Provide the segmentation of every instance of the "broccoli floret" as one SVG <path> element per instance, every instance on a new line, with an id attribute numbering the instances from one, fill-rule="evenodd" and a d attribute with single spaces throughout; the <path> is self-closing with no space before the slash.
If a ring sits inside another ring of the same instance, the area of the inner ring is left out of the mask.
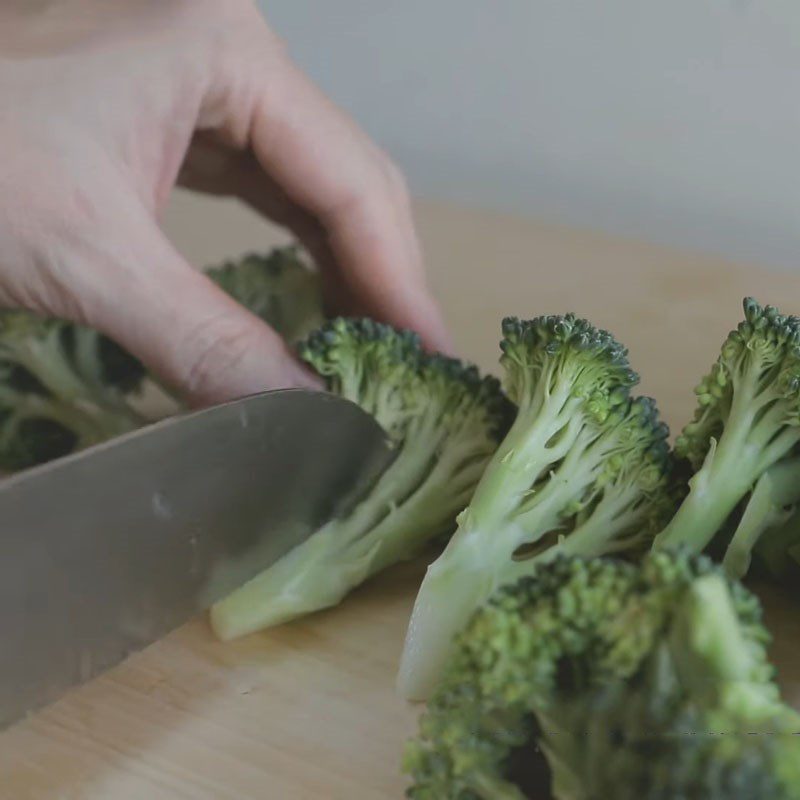
<path id="1" fill-rule="evenodd" d="M 0 311 L 0 471 L 15 471 L 62 456 L 126 432 L 152 421 L 137 410 L 132 400 L 139 395 L 148 376 L 143 365 L 112 340 L 87 327 L 55 319 L 46 319 L 26 311 Z M 265 256 L 253 254 L 208 270 L 209 277 L 234 298 L 292 342 L 323 322 L 319 276 L 303 261 L 295 247 L 275 249 Z M 168 396 L 172 391 L 161 386 Z"/>
<path id="2" fill-rule="evenodd" d="M 267 323 L 290 343 L 297 343 L 324 323 L 321 283 L 318 275 L 302 258 L 296 245 L 274 249 L 266 254 L 250 253 L 235 261 L 230 261 L 207 270 L 206 274 L 229 295 Z"/>
<path id="3" fill-rule="evenodd" d="M 352 511 L 331 520 L 289 554 L 212 608 L 211 619 L 216 635 L 228 640 L 336 604 L 353 588 L 392 563 L 418 555 L 432 539 L 451 530 L 455 515 L 468 501 L 486 463 L 508 425 L 509 405 L 495 379 L 480 376 L 477 370 L 458 361 L 424 352 L 416 335 L 367 320 L 336 319 L 314 334 L 299 348 L 300 356 L 326 378 L 330 390 L 356 403 L 373 415 L 387 432 L 398 454 Z"/>
<path id="4" fill-rule="evenodd" d="M 749 569 L 751 551 L 765 531 L 781 523 L 786 511 L 800 499 L 800 459 L 800 393 L 800 318 L 781 315 L 774 307 L 762 307 L 749 297 L 744 302 L 745 320 L 730 333 L 712 370 L 696 390 L 699 404 L 692 422 L 686 426 L 675 445 L 677 455 L 688 460 L 695 471 L 688 483 L 688 493 L 674 517 L 656 539 L 655 547 L 688 547 L 697 553 L 721 542 L 714 540 L 718 533 L 737 527 L 734 512 L 749 495 L 751 500 L 730 543 L 720 543 L 727 548 L 725 562 L 732 575 L 740 577 Z"/>
<path id="5" fill-rule="evenodd" d="M 138 391 L 145 377 L 143 366 L 111 340 L 91 329 L 60 320 L 42 318 L 27 311 L 0 311 L 0 470 L 13 471 L 52 459 L 131 430 L 143 424 L 145 420 L 129 403 L 129 397 Z"/>
<path id="6" fill-rule="evenodd" d="M 596 556 L 621 551 L 646 550 L 671 506 L 668 477 L 670 473 L 666 426 L 659 420 L 654 402 L 648 398 L 631 398 L 628 391 L 638 378 L 629 367 L 626 351 L 607 332 L 595 329 L 587 322 L 568 315 L 564 317 L 544 317 L 525 322 L 508 318 L 503 325 L 502 359 L 509 396 L 519 407 L 514 423 L 486 469 L 466 510 L 458 517 L 459 527 L 441 557 L 428 568 L 412 614 L 398 679 L 400 692 L 410 698 L 424 698 L 433 687 L 450 649 L 453 637 L 474 611 L 498 586 L 529 573 L 558 554 Z"/>
<path id="7" fill-rule="evenodd" d="M 617 800 L 671 800 L 675 797 L 736 800 L 767 797 L 785 800 L 799 798 L 800 740 L 800 716 L 781 703 L 765 650 L 768 639 L 757 599 L 702 557 L 660 552 L 647 557 L 639 567 L 611 559 L 558 558 L 534 574 L 500 590 L 470 620 L 420 723 L 420 738 L 408 744 L 403 765 L 415 782 L 407 795 L 418 800 L 513 800 L 541 796 L 542 753 L 546 757 L 553 796 L 559 800 L 584 800 L 613 797 Z"/>

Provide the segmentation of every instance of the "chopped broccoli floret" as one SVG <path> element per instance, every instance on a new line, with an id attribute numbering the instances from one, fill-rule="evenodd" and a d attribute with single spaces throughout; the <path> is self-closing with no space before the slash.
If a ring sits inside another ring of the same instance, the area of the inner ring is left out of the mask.
<path id="1" fill-rule="evenodd" d="M 729 335 L 712 370 L 696 390 L 699 403 L 695 416 L 676 441 L 676 454 L 688 460 L 695 471 L 688 483 L 688 494 L 670 523 L 656 538 L 655 547 L 687 547 L 697 553 L 712 545 L 728 550 L 723 558 L 732 575 L 741 577 L 749 567 L 752 551 L 765 531 L 780 524 L 800 497 L 800 366 L 800 318 L 783 315 L 771 306 L 762 307 L 751 299 L 744 300 L 745 320 Z M 750 501 L 737 526 L 734 512 L 747 497 Z M 736 528 L 731 541 L 714 541 L 717 534 Z"/>
<path id="2" fill-rule="evenodd" d="M 757 599 L 704 558 L 658 552 L 637 566 L 609 559 L 558 558 L 534 574 L 500 590 L 471 619 L 422 718 L 419 738 L 408 745 L 404 766 L 415 782 L 408 795 L 417 800 L 515 800 L 546 795 L 541 784 L 543 753 L 547 761 L 553 796 L 559 800 L 585 800 L 612 797 L 616 800 L 671 800 L 678 797 L 747 800 L 757 797 L 796 800 L 800 794 L 800 715 L 781 703 L 765 650 L 768 640 Z"/>
<path id="3" fill-rule="evenodd" d="M 398 561 L 416 556 L 434 538 L 451 530 L 456 513 L 469 501 L 472 491 L 506 427 L 511 410 L 495 378 L 481 377 L 475 368 L 452 359 L 425 353 L 416 335 L 367 320 L 336 319 L 312 335 L 299 349 L 300 355 L 327 380 L 330 390 L 356 403 L 373 415 L 387 432 L 397 451 L 396 457 L 352 511 L 330 521 L 289 554 L 211 609 L 212 627 L 221 638 L 228 639 L 271 626 L 338 603 L 346 593 L 372 575 Z"/>
<path id="4" fill-rule="evenodd" d="M 274 249 L 266 254 L 250 253 L 239 259 L 208 269 L 206 273 L 215 283 L 238 302 L 266 322 L 290 343 L 298 342 L 323 324 L 324 320 L 321 284 L 318 274 L 303 260 L 296 245 Z"/>
<path id="5" fill-rule="evenodd" d="M 57 458 L 136 428 L 151 421 L 137 410 L 131 401 L 140 393 L 147 376 L 144 366 L 112 340 L 89 328 L 61 320 L 47 319 L 26 311 L 0 311 L 0 471 L 14 471 Z M 292 342 L 323 322 L 319 276 L 303 261 L 295 247 L 275 249 L 266 255 L 251 254 L 208 270 L 209 276 L 224 290 Z"/>
<path id="6" fill-rule="evenodd" d="M 129 404 L 129 395 L 138 391 L 145 376 L 143 366 L 108 338 L 88 328 L 59 320 L 42 318 L 27 311 L 0 311 L 0 468 L 7 471 L 20 469 L 49 460 L 131 430 L 144 423 L 144 418 Z"/>
<path id="7" fill-rule="evenodd" d="M 474 611 L 498 586 L 529 573 L 558 554 L 597 556 L 613 552 L 645 550 L 671 507 L 668 478 L 670 470 L 666 425 L 659 421 L 654 402 L 648 398 L 631 398 L 628 391 L 638 378 L 629 367 L 626 351 L 607 332 L 595 329 L 587 322 L 568 315 L 564 317 L 544 317 L 525 322 L 514 319 L 504 320 L 503 359 L 508 395 L 519 407 L 514 423 L 486 469 L 466 510 L 458 517 L 459 527 L 443 554 L 428 569 L 412 615 L 398 678 L 399 689 L 406 697 L 425 698 L 435 683 L 451 647 L 453 637 Z"/>

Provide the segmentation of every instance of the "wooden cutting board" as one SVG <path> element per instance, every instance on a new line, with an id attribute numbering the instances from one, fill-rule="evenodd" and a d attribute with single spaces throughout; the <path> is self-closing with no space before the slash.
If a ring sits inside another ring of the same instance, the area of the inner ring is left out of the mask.
<path id="1" fill-rule="evenodd" d="M 394 673 L 414 593 L 425 566 L 421 563 L 402 566 L 369 583 L 338 608 L 263 635 L 225 645 L 213 641 L 204 619 L 195 621 L 37 715 L 0 734 L 0 800 L 250 800 L 372 800 L 401 798 L 406 783 L 398 769 L 402 743 L 414 731 L 417 709 L 402 702 L 393 692 Z M 612 330 L 630 348 L 632 361 L 642 376 L 642 390 L 657 397 L 667 420 L 677 428 L 693 409 L 692 386 L 711 363 L 725 334 L 739 319 L 745 293 L 779 305 L 785 312 L 800 313 L 800 278 L 644 244 L 546 226 L 511 217 L 427 204 L 416 208 L 434 287 L 443 304 L 461 353 L 489 369 L 495 369 L 500 317 L 575 311 Z M 276 241 L 276 234 L 230 204 L 179 197 L 168 214 L 166 227 L 190 258 L 201 265 Z M 765 591 L 769 620 L 776 639 L 774 650 L 786 694 L 800 709 L 800 599 Z"/>

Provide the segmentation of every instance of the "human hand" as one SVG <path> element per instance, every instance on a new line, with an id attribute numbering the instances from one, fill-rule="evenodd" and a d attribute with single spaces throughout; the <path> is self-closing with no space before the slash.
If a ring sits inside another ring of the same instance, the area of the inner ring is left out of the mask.
<path id="1" fill-rule="evenodd" d="M 426 282 L 403 179 L 388 158 L 299 72 L 250 0 L 6 0 L 0 7 L 0 303 L 85 323 L 112 337 L 195 403 L 215 402 L 270 388 L 317 385 L 276 333 L 231 300 L 180 256 L 158 227 L 158 218 L 176 182 L 200 191 L 236 196 L 297 235 L 321 268 L 327 301 L 338 313 L 363 314 L 418 331 L 430 348 L 448 349 L 447 334 Z"/>

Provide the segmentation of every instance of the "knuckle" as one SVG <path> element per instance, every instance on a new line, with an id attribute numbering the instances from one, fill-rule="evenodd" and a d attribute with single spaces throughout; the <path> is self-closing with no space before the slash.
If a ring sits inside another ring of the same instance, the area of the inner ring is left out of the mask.
<path id="1" fill-rule="evenodd" d="M 236 370 L 258 344 L 259 337 L 263 337 L 263 332 L 239 318 L 238 314 L 224 313 L 191 329 L 184 338 L 182 351 L 188 355 L 182 359 L 183 369 L 179 379 L 185 391 L 196 397 L 213 396 L 226 382 L 226 377 Z"/>

